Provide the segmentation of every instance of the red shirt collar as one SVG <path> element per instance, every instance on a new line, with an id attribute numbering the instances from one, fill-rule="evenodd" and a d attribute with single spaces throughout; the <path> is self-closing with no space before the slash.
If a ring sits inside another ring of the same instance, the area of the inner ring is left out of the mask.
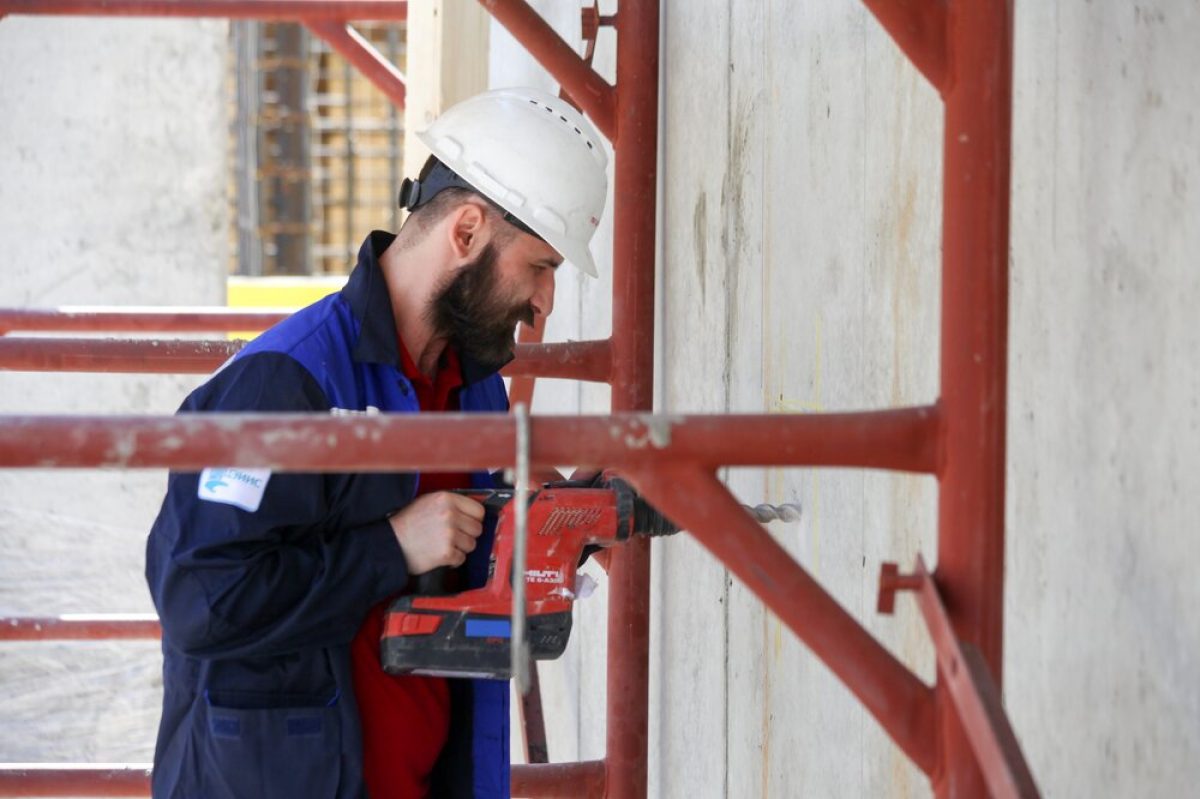
<path id="1" fill-rule="evenodd" d="M 447 345 L 438 364 L 437 372 L 432 380 L 419 370 L 403 341 L 397 335 L 397 341 L 403 372 L 413 385 L 422 411 L 458 410 L 457 395 L 451 396 L 463 383 L 461 364 L 458 355 L 452 346 Z"/>

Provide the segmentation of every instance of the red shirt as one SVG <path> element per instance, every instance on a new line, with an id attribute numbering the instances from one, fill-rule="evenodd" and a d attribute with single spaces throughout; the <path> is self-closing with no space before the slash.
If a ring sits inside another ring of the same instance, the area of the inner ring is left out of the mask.
<path id="1" fill-rule="evenodd" d="M 388 600 L 372 608 L 351 645 L 355 692 L 362 725 L 364 776 L 369 795 L 374 799 L 426 799 L 430 790 L 430 774 L 448 737 L 451 710 L 448 684 L 444 678 L 388 675 L 380 666 L 380 639 Z M 460 364 L 452 349 L 447 348 L 433 381 L 419 371 L 403 344 L 399 342 L 404 372 L 413 385 L 422 412 L 459 410 L 458 391 L 462 384 Z M 469 475 L 465 473 L 449 474 L 421 474 L 417 495 L 470 486 Z"/>

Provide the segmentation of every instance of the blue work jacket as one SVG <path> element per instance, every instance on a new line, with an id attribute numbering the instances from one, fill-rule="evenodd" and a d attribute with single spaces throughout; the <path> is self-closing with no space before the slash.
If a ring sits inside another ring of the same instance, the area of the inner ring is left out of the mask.
<path id="1" fill-rule="evenodd" d="M 153 770 L 154 796 L 196 799 L 312 799 L 365 797 L 361 730 L 352 677 L 350 645 L 370 607 L 406 589 L 410 574 L 387 517 L 413 500 L 420 476 L 414 473 L 304 474 L 215 465 L 199 473 L 171 473 L 165 500 L 147 541 L 146 578 L 162 623 L 164 701 Z M 345 288 L 286 319 L 254 340 L 186 399 L 179 412 L 307 412 L 328 413 L 419 412 L 415 390 L 403 373 L 393 315 L 378 258 L 395 237 L 378 231 L 367 238 Z M 509 797 L 509 687 L 506 682 L 451 680 L 451 736 L 434 773 L 434 797 Z M 505 411 L 508 399 L 497 369 L 463 359 L 462 411 Z M 486 531 L 466 564 L 468 584 L 474 588 L 486 582 L 493 531 Z M 494 487 L 490 474 L 472 474 L 475 487 Z"/>

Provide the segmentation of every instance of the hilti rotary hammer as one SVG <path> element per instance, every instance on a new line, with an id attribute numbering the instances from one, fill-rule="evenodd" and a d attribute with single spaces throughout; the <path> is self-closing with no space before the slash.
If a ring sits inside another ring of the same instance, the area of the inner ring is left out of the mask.
<path id="1" fill-rule="evenodd" d="M 570 481 L 547 484 L 530 495 L 527 520 L 526 613 L 529 650 L 533 659 L 555 659 L 562 654 L 570 637 L 576 573 L 585 552 L 618 544 L 634 535 L 657 536 L 678 532 L 678 528 L 635 494 L 632 488 L 620 479 L 604 480 L 594 481 Z M 462 491 L 484 505 L 486 513 L 497 517 L 488 581 L 484 587 L 444 596 L 406 595 L 395 600 L 386 613 L 381 649 L 382 666 L 390 673 L 507 679 L 511 677 L 512 572 L 514 531 L 513 490 Z"/>

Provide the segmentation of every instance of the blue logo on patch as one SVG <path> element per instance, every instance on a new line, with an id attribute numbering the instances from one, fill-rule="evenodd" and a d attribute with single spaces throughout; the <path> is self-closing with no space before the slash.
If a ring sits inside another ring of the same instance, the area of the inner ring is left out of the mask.
<path id="1" fill-rule="evenodd" d="M 213 469 L 209 479 L 205 482 L 204 487 L 206 491 L 212 492 L 221 487 L 228 487 L 228 483 L 223 480 L 226 470 L 222 469 Z"/>
<path id="2" fill-rule="evenodd" d="M 266 469 L 249 469 L 222 467 L 209 467 L 199 475 L 197 491 L 198 498 L 202 500 L 232 505 L 249 512 L 257 512 L 272 472 Z"/>

